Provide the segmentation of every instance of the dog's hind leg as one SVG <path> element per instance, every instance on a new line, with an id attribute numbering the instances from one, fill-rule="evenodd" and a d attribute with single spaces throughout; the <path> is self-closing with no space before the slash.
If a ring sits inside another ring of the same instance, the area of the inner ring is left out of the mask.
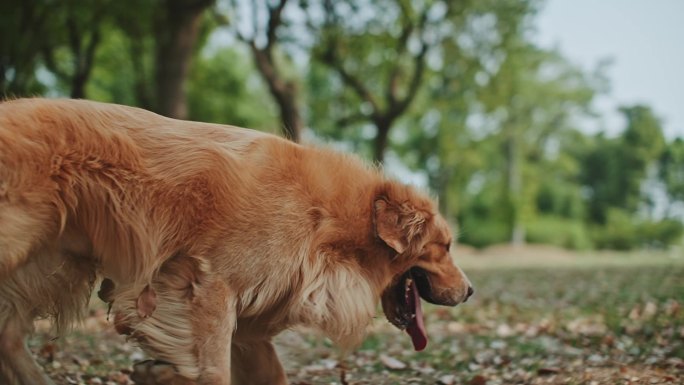
<path id="1" fill-rule="evenodd" d="M 50 227 L 54 227 L 56 231 L 59 226 L 51 216 L 53 211 L 49 208 L 43 209 L 36 207 L 31 210 L 20 205 L 11 204 L 0 199 L 0 279 L 7 276 L 28 259 L 29 253 L 48 237 Z"/>
<path id="2" fill-rule="evenodd" d="M 32 324 L 31 320 L 23 319 L 11 305 L 5 302 L 0 299 L 0 383 L 4 384 L 21 385 L 47 385 L 52 383 L 43 373 L 41 369 L 34 361 L 26 345 L 25 338 L 31 332 Z"/>
<path id="3" fill-rule="evenodd" d="M 52 317 L 56 333 L 65 332 L 74 321 L 81 318 L 87 309 L 87 305 L 94 279 L 95 267 L 93 261 L 76 259 L 62 253 L 56 248 L 43 248 L 31 254 L 29 260 L 6 277 L 0 279 L 0 384 L 33 385 L 51 384 L 31 356 L 25 343 L 26 336 L 32 332 L 34 319 L 38 317 Z"/>

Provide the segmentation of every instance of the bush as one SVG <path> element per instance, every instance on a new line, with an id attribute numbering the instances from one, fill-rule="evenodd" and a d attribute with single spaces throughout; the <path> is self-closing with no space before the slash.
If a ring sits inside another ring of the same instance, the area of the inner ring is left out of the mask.
<path id="1" fill-rule="evenodd" d="M 643 247 L 644 246 L 658 248 L 664 248 L 680 241 L 684 232 L 684 225 L 678 221 L 670 219 L 666 219 L 658 222 L 654 222 L 650 221 L 641 223 L 638 227 L 638 234 Z"/>
<path id="2" fill-rule="evenodd" d="M 540 216 L 533 222 L 527 225 L 526 241 L 531 243 L 550 244 L 565 248 L 579 250 L 583 250 L 592 248 L 592 242 L 588 234 L 585 224 L 579 220 L 575 220 L 553 216 Z"/>
<path id="3" fill-rule="evenodd" d="M 509 229 L 505 222 L 488 219 L 471 218 L 469 219 L 464 219 L 459 230 L 459 242 L 465 244 L 480 248 L 495 244 L 507 242 L 510 240 Z"/>
<path id="4" fill-rule="evenodd" d="M 606 223 L 602 226 L 595 226 L 591 233 L 595 246 L 600 249 L 629 250 L 638 246 L 639 242 L 637 238 L 637 227 L 633 218 L 630 214 L 623 210 L 613 208 L 607 210 Z"/>
<path id="5" fill-rule="evenodd" d="M 526 225 L 526 241 L 530 243 L 547 244 L 575 250 L 584 250 L 593 248 L 625 251 L 643 247 L 652 248 L 665 248 L 681 241 L 684 234 L 684 224 L 676 220 L 666 219 L 659 221 L 640 221 L 625 210 L 613 208 L 608 210 L 606 223 L 602 225 L 588 225 L 583 221 L 549 215 L 541 215 L 534 221 Z M 463 217 L 459 231 L 459 242 L 479 248 L 510 241 L 510 229 L 504 221 L 485 218 L 479 216 Z"/>
<path id="6" fill-rule="evenodd" d="M 681 240 L 684 230 L 684 224 L 678 221 L 670 219 L 666 219 L 659 221 L 639 221 L 635 219 L 625 211 L 618 209 L 609 209 L 606 224 L 602 227 L 597 227 L 592 233 L 596 247 L 604 249 L 629 250 L 640 247 L 665 248 Z"/>

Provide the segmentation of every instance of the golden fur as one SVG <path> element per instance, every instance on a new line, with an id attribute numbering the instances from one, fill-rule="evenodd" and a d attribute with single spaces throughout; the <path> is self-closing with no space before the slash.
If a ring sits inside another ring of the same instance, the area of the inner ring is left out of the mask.
<path id="1" fill-rule="evenodd" d="M 213 384 L 248 383 L 287 383 L 269 339 L 284 329 L 300 323 L 319 328 L 338 343 L 349 346 L 359 342 L 381 296 L 409 268 L 420 265 L 431 273 L 432 286 L 441 303 L 454 305 L 470 295 L 469 282 L 448 256 L 449 229 L 428 198 L 407 186 L 388 180 L 350 155 L 298 145 L 268 134 L 235 127 L 168 119 L 140 109 L 86 101 L 27 99 L 0 103 L 0 379 L 12 384 L 48 384 L 24 348 L 23 339 L 35 317 L 53 316 L 60 332 L 81 316 L 97 276 L 115 283 L 105 295 L 112 302 L 117 330 L 132 337 L 151 355 L 169 363 L 147 362 L 136 368 L 137 379 L 146 383 Z M 147 290 L 155 294 L 152 310 L 141 310 L 141 299 Z"/>

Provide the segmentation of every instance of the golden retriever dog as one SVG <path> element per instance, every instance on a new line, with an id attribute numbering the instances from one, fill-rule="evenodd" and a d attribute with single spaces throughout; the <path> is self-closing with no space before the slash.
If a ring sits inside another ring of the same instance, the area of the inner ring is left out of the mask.
<path id="1" fill-rule="evenodd" d="M 427 341 L 420 300 L 451 307 L 466 300 L 473 293 L 468 279 L 453 261 L 448 249 L 452 241 L 449 228 L 429 198 L 410 187 L 385 178 L 378 169 L 366 166 L 353 157 L 325 149 L 302 146 L 268 134 L 230 126 L 173 120 L 136 108 L 78 100 L 21 99 L 0 103 L 0 384 L 42 385 L 51 383 L 33 361 L 24 341 L 36 317 L 53 317 L 58 334 L 82 316 L 95 283 L 102 282 L 99 296 L 111 304 L 116 330 L 134 340 L 156 360 L 137 364 L 132 377 L 140 384 L 287 384 L 286 377 L 270 339 L 284 329 L 300 324 L 316 328 L 340 344 L 351 347 L 360 341 L 380 302 L 389 322 L 408 332 L 416 349 L 424 349 Z"/>

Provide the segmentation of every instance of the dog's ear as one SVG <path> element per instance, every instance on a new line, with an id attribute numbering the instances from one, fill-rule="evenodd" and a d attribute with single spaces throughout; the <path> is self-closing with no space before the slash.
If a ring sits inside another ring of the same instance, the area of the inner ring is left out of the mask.
<path id="1" fill-rule="evenodd" d="M 374 222 L 376 235 L 390 247 L 400 254 L 404 253 L 412 241 L 422 234 L 425 228 L 427 217 L 427 213 L 419 210 L 406 203 L 402 204 L 398 204 L 391 202 L 385 198 L 379 198 L 374 201 Z"/>

